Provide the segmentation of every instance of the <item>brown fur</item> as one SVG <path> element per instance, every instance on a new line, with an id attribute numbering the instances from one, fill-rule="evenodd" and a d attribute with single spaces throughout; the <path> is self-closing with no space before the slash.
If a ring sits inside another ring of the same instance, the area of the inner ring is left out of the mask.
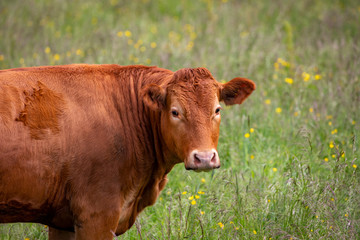
<path id="1" fill-rule="evenodd" d="M 255 89 L 255 85 L 249 80 L 238 79 L 232 80 L 231 88 L 216 82 L 208 70 L 203 68 L 193 69 L 182 69 L 174 73 L 168 70 L 155 67 L 106 65 L 70 65 L 64 66 L 15 69 L 0 71 L 0 223 L 15 222 L 36 222 L 50 225 L 49 239 L 112 239 L 113 234 L 122 234 L 132 226 L 138 214 L 146 207 L 155 203 L 157 197 L 167 182 L 167 174 L 177 162 L 188 164 L 191 149 L 216 149 L 219 133 L 220 118 L 214 116 L 214 109 L 218 101 L 222 100 L 230 104 L 241 102 Z M 171 108 L 176 104 L 182 109 L 178 119 L 174 119 Z"/>

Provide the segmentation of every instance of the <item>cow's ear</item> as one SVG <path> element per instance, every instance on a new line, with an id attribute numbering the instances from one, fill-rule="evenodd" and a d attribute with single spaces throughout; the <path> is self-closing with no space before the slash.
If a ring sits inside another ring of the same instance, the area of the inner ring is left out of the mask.
<path id="1" fill-rule="evenodd" d="M 156 84 L 148 84 L 150 85 L 146 85 L 142 91 L 142 95 L 144 103 L 149 107 L 154 110 L 160 110 L 165 107 L 166 99 L 166 91 L 160 86 Z"/>
<path id="2" fill-rule="evenodd" d="M 248 79 L 242 78 L 235 78 L 230 81 L 226 83 L 222 84 L 220 84 L 220 101 L 225 101 L 223 102 L 227 105 L 240 104 L 256 89 L 256 86 L 254 82 Z"/>

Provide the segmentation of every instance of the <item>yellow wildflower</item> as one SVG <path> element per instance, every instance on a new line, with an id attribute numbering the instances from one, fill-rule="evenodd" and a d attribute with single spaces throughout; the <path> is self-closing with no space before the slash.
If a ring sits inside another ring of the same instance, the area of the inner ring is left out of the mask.
<path id="1" fill-rule="evenodd" d="M 286 67 L 290 67 L 290 63 L 280 58 L 279 57 L 277 61 L 283 66 Z"/>
<path id="2" fill-rule="evenodd" d="M 277 172 L 277 168 L 273 168 L 273 170 L 272 168 L 273 172 Z"/>
<path id="3" fill-rule="evenodd" d="M 191 196 L 187 199 L 192 200 L 194 199 L 194 196 Z"/>
<path id="4" fill-rule="evenodd" d="M 132 35 L 131 31 L 127 30 L 125 32 L 125 36 L 127 37 L 131 37 Z"/>
<path id="5" fill-rule="evenodd" d="M 250 155 L 250 158 L 253 159 L 254 159 L 254 155 Z"/>
<path id="6" fill-rule="evenodd" d="M 196 205 L 196 201 L 194 200 L 192 200 L 191 203 L 191 205 Z"/>
<path id="7" fill-rule="evenodd" d="M 279 107 L 275 109 L 276 113 L 279 113 L 279 115 L 282 111 L 283 110 Z"/>
<path id="8" fill-rule="evenodd" d="M 348 217 L 348 214 L 346 212 L 345 217 Z"/>
<path id="9" fill-rule="evenodd" d="M 310 80 L 310 74 L 309 74 L 305 72 L 303 72 L 302 75 L 304 81 L 306 82 Z"/>
<path id="10" fill-rule="evenodd" d="M 291 78 L 285 78 L 285 82 L 291 85 L 292 83 L 293 85 L 293 79 Z"/>
<path id="11" fill-rule="evenodd" d="M 157 47 L 157 43 L 155 42 L 151 42 L 150 46 L 152 47 L 150 48 L 156 48 Z"/>
<path id="12" fill-rule="evenodd" d="M 311 113 L 315 110 L 313 108 L 309 108 L 309 112 Z"/>
<path id="13" fill-rule="evenodd" d="M 332 126 L 332 122 L 330 120 L 328 123 L 329 126 Z"/>
<path id="14" fill-rule="evenodd" d="M 355 125 L 356 123 L 356 121 L 354 119 L 352 122 L 352 125 Z"/>
<path id="15" fill-rule="evenodd" d="M 339 130 L 335 129 L 332 131 L 331 132 L 332 135 L 337 133 L 338 131 Z"/>
<path id="16" fill-rule="evenodd" d="M 326 156 L 324 159 L 325 162 L 328 162 L 328 158 Z"/>
<path id="17" fill-rule="evenodd" d="M 4 59 L 4 55 L 0 54 L 0 61 L 3 61 Z"/>
<path id="18" fill-rule="evenodd" d="M 195 42 L 191 41 L 187 44 L 186 49 L 188 51 L 189 51 L 193 48 L 194 44 L 194 43 Z"/>
<path id="19" fill-rule="evenodd" d="M 221 229 L 225 228 L 224 227 L 224 224 L 221 222 L 218 223 L 218 224 Z"/>
<path id="20" fill-rule="evenodd" d="M 139 45 L 141 44 L 137 43 L 135 45 L 134 43 L 134 48 L 137 49 L 141 46 Z"/>
<path id="21" fill-rule="evenodd" d="M 205 183 L 206 181 L 203 177 L 201 180 L 202 183 Z"/>
<path id="22" fill-rule="evenodd" d="M 249 138 L 250 136 L 249 132 L 248 134 L 247 132 L 244 136 L 245 138 Z"/>
<path id="23" fill-rule="evenodd" d="M 270 201 L 272 200 L 268 199 L 268 203 L 272 202 Z"/>
<path id="24" fill-rule="evenodd" d="M 330 142 L 329 146 L 330 148 L 334 148 L 334 143 L 332 142 Z"/>
<path id="25" fill-rule="evenodd" d="M 77 49 L 76 51 L 76 55 L 80 56 L 83 55 L 83 51 L 81 49 Z"/>
<path id="26" fill-rule="evenodd" d="M 143 52 L 147 51 L 146 50 L 146 48 L 147 47 L 144 46 L 140 47 L 140 51 Z"/>
<path id="27" fill-rule="evenodd" d="M 297 110 L 295 113 L 294 111 L 294 115 L 296 118 L 299 114 L 299 112 Z"/>
<path id="28" fill-rule="evenodd" d="M 356 164 L 355 164 L 353 164 L 353 168 L 355 168 L 356 170 L 357 166 Z"/>
<path id="29" fill-rule="evenodd" d="M 187 194 L 187 191 L 183 191 L 182 193 L 183 195 Z"/>
<path id="30" fill-rule="evenodd" d="M 265 104 L 270 105 L 271 104 L 271 100 L 270 99 L 266 99 L 265 102 Z"/>
<path id="31" fill-rule="evenodd" d="M 250 133 L 253 133 L 254 132 L 254 128 L 250 128 Z"/>
<path id="32" fill-rule="evenodd" d="M 204 215 L 205 212 L 204 211 L 200 211 L 200 214 L 203 215 Z"/>
<path id="33" fill-rule="evenodd" d="M 51 51 L 50 47 L 46 47 L 44 51 L 45 51 L 46 54 L 49 54 Z"/>
<path id="34" fill-rule="evenodd" d="M 199 195 L 195 195 L 195 199 L 199 199 L 201 197 Z"/>
<path id="35" fill-rule="evenodd" d="M 332 154 L 332 158 L 335 158 L 337 156 L 334 154 Z"/>
<path id="36" fill-rule="evenodd" d="M 334 198 L 331 198 L 331 201 L 334 201 Z"/>
<path id="37" fill-rule="evenodd" d="M 199 192 L 197 193 L 202 195 L 206 193 L 203 191 L 197 191 Z"/>
<path id="38" fill-rule="evenodd" d="M 59 54 L 55 54 L 53 58 L 54 58 L 55 62 L 56 61 L 60 60 L 60 55 Z"/>
<path id="39" fill-rule="evenodd" d="M 122 37 L 123 36 L 123 32 L 121 31 L 120 30 L 117 34 L 118 37 Z"/>
<path id="40" fill-rule="evenodd" d="M 315 217 L 318 218 L 317 214 Z"/>
<path id="41" fill-rule="evenodd" d="M 253 230 L 253 234 L 257 235 L 255 234 L 257 234 L 256 230 Z"/>
<path id="42" fill-rule="evenodd" d="M 279 70 L 279 63 L 277 62 L 275 62 L 274 65 L 275 70 Z"/>
<path id="43" fill-rule="evenodd" d="M 319 74 L 316 74 L 315 76 L 315 80 L 319 80 L 323 77 Z"/>
<path id="44" fill-rule="evenodd" d="M 332 115 L 327 115 L 326 118 L 328 120 L 333 118 Z"/>

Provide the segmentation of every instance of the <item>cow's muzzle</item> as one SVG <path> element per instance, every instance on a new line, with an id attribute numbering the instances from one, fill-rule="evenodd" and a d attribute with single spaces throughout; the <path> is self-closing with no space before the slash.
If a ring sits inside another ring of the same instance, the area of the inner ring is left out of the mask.
<path id="1" fill-rule="evenodd" d="M 220 167 L 220 162 L 218 154 L 216 150 L 212 148 L 212 150 L 205 151 L 193 150 L 190 154 L 188 160 L 185 164 L 186 169 L 188 170 L 203 171 L 208 171 L 212 169 L 215 169 Z"/>

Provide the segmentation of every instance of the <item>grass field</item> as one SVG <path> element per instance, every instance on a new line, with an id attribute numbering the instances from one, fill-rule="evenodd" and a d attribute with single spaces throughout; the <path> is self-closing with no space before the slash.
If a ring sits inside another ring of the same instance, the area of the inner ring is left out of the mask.
<path id="1" fill-rule="evenodd" d="M 155 65 L 173 70 L 185 67 L 206 66 L 219 81 L 227 81 L 238 76 L 247 77 L 257 83 L 257 89 L 245 103 L 222 111 L 222 124 L 218 150 L 222 164 L 221 169 L 208 173 L 187 172 L 181 163 L 169 174 L 169 182 L 155 205 L 146 209 L 132 228 L 117 239 L 360 239 L 360 146 L 359 142 L 360 116 L 360 3 L 355 0 L 294 1 L 208 0 L 138 0 L 73 1 L 55 0 L 2 0 L 0 4 L 0 69 L 30 66 L 78 63 L 114 63 L 122 65 L 136 64 Z M 47 239 L 47 227 L 35 224 L 0 225 L 0 239 Z"/>

